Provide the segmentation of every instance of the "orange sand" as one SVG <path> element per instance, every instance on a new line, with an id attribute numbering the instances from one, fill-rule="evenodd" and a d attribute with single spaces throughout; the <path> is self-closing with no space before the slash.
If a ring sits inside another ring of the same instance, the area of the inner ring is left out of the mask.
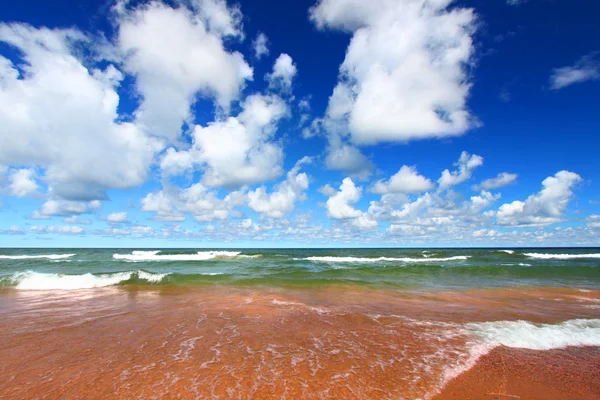
<path id="1" fill-rule="evenodd" d="M 488 399 L 507 400 L 513 399 L 534 400 L 589 400 L 600 399 L 600 348 L 572 348 L 544 351 L 519 350 L 504 348 L 497 348 L 480 359 L 475 367 L 450 382 L 439 395 L 432 400 L 484 400 Z"/>

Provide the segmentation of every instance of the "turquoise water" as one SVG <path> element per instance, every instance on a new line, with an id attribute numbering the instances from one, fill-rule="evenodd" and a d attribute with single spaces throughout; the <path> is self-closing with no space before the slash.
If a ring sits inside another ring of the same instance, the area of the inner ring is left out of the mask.
<path id="1" fill-rule="evenodd" d="M 285 286 L 344 284 L 372 285 L 410 289 L 459 289 L 522 286 L 540 286 L 600 289 L 600 248 L 454 249 L 230 249 L 225 250 L 175 249 L 152 250 L 148 249 L 64 249 L 0 249 L 0 286 L 28 290 L 77 289 L 121 285 L 212 285 L 219 284 Z"/>

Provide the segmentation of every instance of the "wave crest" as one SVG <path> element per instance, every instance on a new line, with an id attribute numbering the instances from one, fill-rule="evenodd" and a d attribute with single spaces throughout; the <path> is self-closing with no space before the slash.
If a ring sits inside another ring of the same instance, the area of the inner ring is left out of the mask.
<path id="1" fill-rule="evenodd" d="M 221 258 L 232 258 L 236 257 L 251 258 L 261 257 L 258 255 L 240 255 L 241 252 L 237 251 L 201 251 L 194 254 L 158 254 L 162 251 L 158 250 L 159 251 L 134 251 L 130 254 L 113 254 L 113 259 L 134 262 L 165 261 L 203 261 Z"/>
<path id="2" fill-rule="evenodd" d="M 346 263 L 357 262 L 379 262 L 383 261 L 402 262 L 408 263 L 429 262 L 433 263 L 438 262 L 467 260 L 472 256 L 457 256 L 442 258 L 418 258 L 402 257 L 398 258 L 390 257 L 366 258 L 360 257 L 344 257 L 324 256 L 306 257 L 301 260 L 324 262 Z"/>
<path id="3" fill-rule="evenodd" d="M 134 278 L 151 283 L 159 283 L 169 274 L 152 273 L 140 270 L 96 275 L 89 273 L 78 275 L 69 275 L 50 273 L 41 273 L 32 271 L 20 272 L 15 273 L 8 278 L 9 282 L 19 290 L 66 290 L 87 289 L 111 286 L 130 280 Z"/>
<path id="4" fill-rule="evenodd" d="M 600 253 L 586 254 L 563 254 L 541 253 L 525 253 L 524 255 L 531 258 L 540 259 L 558 259 L 562 260 L 571 259 L 581 259 L 596 258 L 600 258 Z"/>
<path id="5" fill-rule="evenodd" d="M 0 259 L 10 259 L 14 260 L 29 259 L 41 259 L 56 260 L 60 260 L 72 257 L 76 254 L 50 254 L 48 255 L 0 255 Z"/>
<path id="6" fill-rule="evenodd" d="M 501 346 L 539 350 L 547 350 L 575 346 L 600 346 L 600 319 L 576 319 L 557 324 L 535 324 L 525 321 L 501 321 L 466 324 L 466 328 L 484 341 L 488 345 L 494 347 Z"/>

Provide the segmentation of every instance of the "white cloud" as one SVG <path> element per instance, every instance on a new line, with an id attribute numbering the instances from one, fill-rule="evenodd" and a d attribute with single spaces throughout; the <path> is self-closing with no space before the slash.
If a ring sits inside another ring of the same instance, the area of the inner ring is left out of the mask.
<path id="1" fill-rule="evenodd" d="M 285 92 L 290 91 L 293 81 L 293 80 L 297 73 L 297 68 L 292 59 L 288 54 L 282 53 L 277 59 L 274 64 L 272 73 L 268 74 L 266 77 L 269 83 L 269 87 L 279 89 Z"/>
<path id="2" fill-rule="evenodd" d="M 142 205 L 142 211 L 152 212 L 156 213 L 155 219 L 160 221 L 171 222 L 180 222 L 185 220 L 186 218 L 183 214 L 176 210 L 175 210 L 173 202 L 170 196 L 163 191 L 159 191 L 159 192 L 147 194 L 141 201 Z"/>
<path id="3" fill-rule="evenodd" d="M 73 216 L 65 218 L 64 221 L 65 223 L 70 224 L 85 225 L 89 225 L 93 222 L 89 219 L 82 218 L 78 215 L 73 215 Z"/>
<path id="4" fill-rule="evenodd" d="M 470 90 L 468 67 L 472 60 L 474 48 L 472 38 L 476 20 L 473 10 L 459 7 L 450 7 L 451 0 L 393 0 L 371 1 L 349 0 L 320 0 L 310 11 L 311 19 L 319 29 L 328 28 L 346 31 L 353 34 L 345 59 L 340 68 L 340 79 L 329 102 L 327 118 L 347 123 L 352 142 L 359 144 L 372 144 L 384 141 L 399 141 L 460 135 L 476 124 L 465 104 Z"/>
<path id="5" fill-rule="evenodd" d="M 587 227 L 590 229 L 600 229 L 600 215 L 598 215 L 594 214 L 587 217 L 586 222 L 587 220 Z"/>
<path id="6" fill-rule="evenodd" d="M 9 175 L 9 188 L 11 196 L 22 197 L 30 196 L 36 194 L 39 187 L 36 181 L 37 177 L 37 174 L 35 170 L 30 168 L 23 168 L 11 171 Z"/>
<path id="7" fill-rule="evenodd" d="M 491 190 L 500 188 L 511 184 L 515 182 L 519 175 L 510 173 L 502 172 L 496 178 L 492 178 L 485 180 L 478 185 L 473 186 L 473 190 Z"/>
<path id="8" fill-rule="evenodd" d="M 513 6 L 517 6 L 522 4 L 528 1 L 529 0 L 506 0 L 507 4 Z"/>
<path id="9" fill-rule="evenodd" d="M 357 148 L 351 145 L 341 143 L 336 140 L 330 140 L 330 144 L 328 148 L 328 152 L 325 160 L 327 168 L 334 170 L 340 170 L 345 171 L 360 179 L 367 179 L 371 174 L 374 168 L 374 164 Z"/>
<path id="10" fill-rule="evenodd" d="M 326 206 L 329 217 L 336 219 L 352 219 L 360 217 L 363 213 L 359 210 L 356 209 L 351 205 L 359 201 L 363 190 L 359 187 L 356 187 L 351 178 L 345 178 L 340 187 L 338 192 L 337 192 L 327 200 Z"/>
<path id="11" fill-rule="evenodd" d="M 105 198 L 105 188 L 128 188 L 143 183 L 147 177 L 147 171 L 155 152 L 161 148 L 159 143 L 147 137 L 135 124 L 119 121 L 117 110 L 119 99 L 116 89 L 123 76 L 114 65 L 109 64 L 102 69 L 87 68 L 81 61 L 79 48 L 91 45 L 90 40 L 78 30 L 38 29 L 22 24 L 0 24 L 0 40 L 18 49 L 24 62 L 17 67 L 0 55 L 0 127 L 0 142 L 0 163 L 8 165 L 36 165 L 45 170 L 43 178 L 51 188 L 54 195 L 72 199 L 94 199 Z"/>
<path id="12" fill-rule="evenodd" d="M 300 168 L 303 163 L 311 162 L 309 158 L 305 157 L 297 163 L 293 169 L 287 173 L 287 179 L 278 185 L 272 193 L 268 194 L 266 188 L 262 187 L 248 193 L 249 202 L 249 206 L 255 211 L 273 218 L 280 218 L 284 217 L 286 213 L 293 211 L 296 201 L 304 199 L 304 192 L 309 188 L 309 181 L 306 173 L 300 173 Z"/>
<path id="13" fill-rule="evenodd" d="M 200 183 L 198 183 L 184 189 L 177 187 L 168 187 L 156 193 L 149 193 L 146 197 L 142 199 L 142 211 L 154 212 L 156 220 L 168 222 L 180 222 L 186 219 L 185 214 L 191 215 L 196 221 L 203 222 L 208 222 L 216 220 L 225 220 L 231 216 L 240 216 L 240 214 L 233 209 L 245 203 L 246 197 L 244 193 L 240 191 L 231 192 L 222 199 L 218 197 L 216 191 L 210 189 Z"/>
<path id="14" fill-rule="evenodd" d="M 464 151 L 455 165 L 458 169 L 451 172 L 447 169 L 443 171 L 441 177 L 437 180 L 441 189 L 445 189 L 452 186 L 457 185 L 471 178 L 473 170 L 482 165 L 483 165 L 483 158 L 478 155 L 470 155 L 468 152 Z"/>
<path id="15" fill-rule="evenodd" d="M 191 168 L 203 169 L 204 174 L 202 180 L 205 185 L 216 187 L 235 187 L 262 182 L 274 179 L 282 174 L 283 149 L 280 145 L 271 141 L 280 120 L 288 115 L 289 109 L 285 102 L 277 96 L 250 95 L 242 104 L 242 112 L 236 117 L 230 117 L 222 121 L 216 121 L 204 126 L 196 125 L 192 137 L 193 143 L 191 148 L 186 151 L 168 150 L 160 165 L 169 173 L 175 175 Z"/>
<path id="16" fill-rule="evenodd" d="M 178 151 L 170 146 L 163 155 L 160 164 L 160 168 L 163 174 L 168 175 L 178 175 L 189 170 L 193 169 L 194 163 L 191 153 L 187 151 Z"/>
<path id="17" fill-rule="evenodd" d="M 546 178 L 542 183 L 543 189 L 539 192 L 528 197 L 524 202 L 520 201 L 516 201 L 502 205 L 497 212 L 497 224 L 504 226 L 544 226 L 560 222 L 563 218 L 563 214 L 567 207 L 573 195 L 573 187 L 583 179 L 577 174 L 563 170 L 550 177 Z"/>
<path id="18" fill-rule="evenodd" d="M 107 221 L 111 223 L 122 223 L 127 221 L 127 212 L 120 212 L 116 213 L 110 213 L 106 218 Z"/>
<path id="19" fill-rule="evenodd" d="M 49 200 L 44 203 L 39 211 L 34 211 L 32 218 L 35 219 L 46 219 L 55 216 L 73 216 L 93 212 L 101 207 L 101 202 L 96 200 L 88 202 L 78 201 L 73 201 L 56 199 L 54 200 Z"/>
<path id="20" fill-rule="evenodd" d="M 417 168 L 404 165 L 401 169 L 387 181 L 379 180 L 370 190 L 374 193 L 382 194 L 391 193 L 400 193 L 413 194 L 428 191 L 434 188 L 434 184 L 427 178 L 418 174 Z"/>
<path id="21" fill-rule="evenodd" d="M 330 197 L 334 196 L 337 192 L 337 190 L 330 185 L 328 184 L 326 184 L 318 189 L 319 193 L 323 194 L 325 196 Z"/>
<path id="22" fill-rule="evenodd" d="M 255 58 L 259 59 L 265 56 L 269 55 L 268 43 L 268 39 L 266 35 L 264 33 L 260 32 L 259 32 L 252 44 L 254 52 Z"/>
<path id="23" fill-rule="evenodd" d="M 554 69 L 550 77 L 550 85 L 551 89 L 557 90 L 574 84 L 592 80 L 600 80 L 600 61 L 599 57 L 600 53 L 594 52 L 596 53 L 591 53 L 581 58 L 573 65 Z"/>
<path id="24" fill-rule="evenodd" d="M 229 8 L 225 0 L 191 0 L 190 4 L 193 10 L 204 20 L 209 32 L 220 37 L 237 37 L 243 40 L 244 36 L 242 26 L 242 20 L 243 16 L 240 9 L 237 5 L 230 7 Z"/>
<path id="25" fill-rule="evenodd" d="M 136 122 L 154 135 L 167 138 L 172 141 L 180 135 L 182 123 L 190 119 L 190 107 L 197 95 L 215 96 L 218 103 L 223 109 L 228 110 L 230 102 L 237 99 L 245 81 L 252 78 L 252 70 L 239 52 L 227 52 L 223 43 L 223 36 L 241 36 L 239 9 L 227 8 L 224 1 L 208 0 L 195 0 L 195 13 L 182 6 L 175 8 L 156 2 L 118 15 L 118 47 L 125 54 L 124 69 L 136 77 L 136 86 L 142 97 L 141 107 L 136 111 Z"/>
<path id="26" fill-rule="evenodd" d="M 76 226 L 52 225 L 48 226 L 42 225 L 31 226 L 30 231 L 39 234 L 71 234 L 76 235 L 86 233 L 82 227 Z"/>

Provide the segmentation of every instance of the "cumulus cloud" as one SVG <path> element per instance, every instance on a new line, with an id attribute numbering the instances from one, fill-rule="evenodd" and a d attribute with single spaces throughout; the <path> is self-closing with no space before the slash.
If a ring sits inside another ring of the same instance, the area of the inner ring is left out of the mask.
<path id="1" fill-rule="evenodd" d="M 0 142 L 0 163 L 8 165 L 36 165 L 46 170 L 42 177 L 52 189 L 54 195 L 72 199 L 86 200 L 104 198 L 106 188 L 128 188 L 143 183 L 154 154 L 160 147 L 159 143 L 148 137 L 133 123 L 120 121 L 117 114 L 119 99 L 116 89 L 124 75 L 112 64 L 100 68 L 87 68 L 80 58 L 79 47 L 89 45 L 89 38 L 77 30 L 36 28 L 22 24 L 0 24 L 0 40 L 20 51 L 23 62 L 18 67 L 0 55 L 0 125 Z"/>
<path id="2" fill-rule="evenodd" d="M 81 216 L 77 215 L 73 215 L 73 216 L 65 218 L 64 221 L 65 223 L 69 224 L 84 225 L 88 225 L 92 224 L 92 223 L 91 219 L 83 218 Z"/>
<path id="3" fill-rule="evenodd" d="M 326 184 L 318 189 L 319 193 L 323 194 L 325 196 L 330 197 L 334 196 L 337 192 L 338 191 L 329 184 Z"/>
<path id="4" fill-rule="evenodd" d="M 502 172 L 496 178 L 492 178 L 484 180 L 484 181 L 477 185 L 473 186 L 473 190 L 491 190 L 500 188 L 511 184 L 515 182 L 519 175 L 510 173 Z"/>
<path id="5" fill-rule="evenodd" d="M 569 86 L 573 84 L 593 80 L 600 80 L 600 53 L 594 52 L 580 58 L 574 65 L 554 69 L 551 74 L 550 79 L 550 85 L 551 89 L 556 90 Z"/>
<path id="6" fill-rule="evenodd" d="M 88 202 L 64 200 L 60 199 L 55 199 L 46 201 L 39 210 L 34 211 L 32 218 L 35 219 L 47 219 L 56 216 L 71 216 L 94 212 L 101 207 L 101 202 L 97 200 Z"/>
<path id="7" fill-rule="evenodd" d="M 339 188 L 339 191 L 328 199 L 326 205 L 329 216 L 335 219 L 347 219 L 360 217 L 363 213 L 359 210 L 356 209 L 351 205 L 359 201 L 363 190 L 355 185 L 351 178 L 345 178 Z"/>
<path id="8" fill-rule="evenodd" d="M 23 197 L 35 195 L 40 187 L 36 182 L 37 174 L 35 170 L 31 168 L 14 169 L 9 175 L 9 195 L 17 197 Z"/>
<path id="9" fill-rule="evenodd" d="M 417 168 L 405 165 L 387 181 L 380 180 L 371 188 L 371 192 L 379 194 L 394 193 L 402 193 L 411 194 L 424 192 L 433 189 L 435 185 L 430 180 L 423 176 L 418 174 Z"/>
<path id="10" fill-rule="evenodd" d="M 199 183 L 186 188 L 172 187 L 170 186 L 160 191 L 146 195 L 142 200 L 142 211 L 152 212 L 155 213 L 155 220 L 167 222 L 180 222 L 186 220 L 186 214 L 191 215 L 197 222 L 208 222 L 216 220 L 225 220 L 231 216 L 241 216 L 235 209 L 245 203 L 246 197 L 244 193 L 240 191 L 235 191 L 228 194 L 222 199 L 218 196 L 217 192 Z"/>
<path id="11" fill-rule="evenodd" d="M 273 218 L 282 218 L 288 213 L 294 210 L 295 203 L 305 197 L 304 192 L 309 188 L 309 182 L 307 174 L 299 172 L 301 165 L 305 163 L 310 162 L 310 158 L 306 157 L 296 163 L 295 167 L 287 173 L 287 179 L 283 182 L 276 186 L 275 190 L 270 195 L 264 187 L 257 188 L 256 190 L 248 192 L 249 206 L 255 211 Z"/>
<path id="12" fill-rule="evenodd" d="M 161 191 L 154 193 L 149 193 L 141 200 L 142 206 L 141 210 L 155 213 L 155 219 L 159 221 L 168 222 L 180 222 L 185 220 L 186 218 L 182 213 L 175 209 L 171 196 L 163 191 Z"/>
<path id="13" fill-rule="evenodd" d="M 496 218 L 498 224 L 504 226 L 544 226 L 556 223 L 562 221 L 564 212 L 573 196 L 573 187 L 583 179 L 578 174 L 563 170 L 550 177 L 546 178 L 542 183 L 543 189 L 539 192 L 530 196 L 524 201 L 516 201 L 502 205 L 498 210 Z"/>
<path id="14" fill-rule="evenodd" d="M 268 39 L 266 35 L 264 33 L 260 32 L 259 32 L 252 44 L 254 52 L 255 58 L 259 59 L 265 56 L 269 55 L 268 43 Z"/>
<path id="15" fill-rule="evenodd" d="M 476 124 L 466 105 L 470 88 L 468 66 L 471 62 L 474 48 L 472 39 L 476 19 L 473 10 L 459 7 L 450 7 L 451 0 L 432 1 L 422 0 L 393 0 L 371 1 L 345 0 L 320 0 L 310 11 L 311 20 L 320 29 L 328 28 L 352 33 L 352 38 L 340 70 L 340 79 L 329 101 L 327 118 L 346 123 L 352 141 L 358 144 L 372 144 L 384 141 L 398 141 L 460 135 Z"/>
<path id="16" fill-rule="evenodd" d="M 122 223 L 127 221 L 127 212 L 120 212 L 116 213 L 110 213 L 106 218 L 107 221 L 111 223 Z"/>
<path id="17" fill-rule="evenodd" d="M 279 96 L 250 95 L 242 104 L 242 110 L 238 116 L 212 122 L 206 126 L 196 125 L 192 135 L 192 145 L 190 149 L 179 151 L 169 148 L 161 162 L 162 171 L 177 175 L 194 168 L 203 170 L 202 180 L 205 185 L 216 187 L 235 187 L 262 182 L 274 179 L 282 174 L 283 148 L 271 140 L 281 119 L 288 115 L 289 110 L 287 105 Z"/>
<path id="18" fill-rule="evenodd" d="M 330 136 L 328 150 L 325 162 L 327 168 L 334 170 L 339 170 L 347 172 L 353 176 L 363 180 L 368 178 L 371 174 L 375 166 L 357 147 L 344 143 L 338 138 Z"/>
<path id="19" fill-rule="evenodd" d="M 354 208 L 353 204 L 357 203 L 360 199 L 362 195 L 362 188 L 356 186 L 350 177 L 343 179 L 338 191 L 332 192 L 326 188 L 325 191 L 330 192 L 331 195 L 326 203 L 327 212 L 329 217 L 338 220 L 348 220 L 353 226 L 364 229 L 371 229 L 377 227 L 377 220 L 371 215 Z"/>
<path id="20" fill-rule="evenodd" d="M 297 73 L 297 68 L 292 59 L 288 54 L 282 53 L 277 59 L 274 64 L 272 73 L 268 74 L 266 77 L 269 83 L 269 87 L 272 88 L 279 89 L 285 92 L 290 91 L 293 81 L 293 80 Z"/>
<path id="21" fill-rule="evenodd" d="M 50 226 L 42 225 L 31 226 L 30 231 L 37 234 L 58 234 L 77 235 L 85 233 L 85 231 L 82 227 L 76 226 L 54 225 L 48 225 Z"/>
<path id="22" fill-rule="evenodd" d="M 594 214 L 589 216 L 588 216 L 586 220 L 587 222 L 587 227 L 591 229 L 600 229 L 600 215 Z"/>
<path id="23" fill-rule="evenodd" d="M 238 36 L 239 28 L 236 24 L 239 19 L 234 16 L 236 9 L 227 9 L 223 1 L 204 0 L 195 2 L 197 13 L 182 6 L 175 8 L 156 2 L 119 14 L 118 48 L 125 54 L 124 66 L 126 71 L 136 77 L 136 86 L 142 97 L 141 107 L 136 111 L 136 121 L 154 135 L 172 140 L 179 136 L 183 122 L 190 119 L 190 107 L 199 93 L 216 97 L 218 104 L 228 111 L 230 102 L 236 99 L 246 80 L 252 78 L 252 70 L 239 52 L 227 52 L 223 43 L 223 36 Z M 170 34 L 164 34 L 166 28 Z"/>
<path id="24" fill-rule="evenodd" d="M 441 176 L 438 180 L 439 188 L 445 189 L 459 184 L 471 178 L 472 176 L 473 170 L 482 165 L 483 165 L 483 158 L 478 155 L 470 155 L 467 151 L 463 151 L 457 163 L 455 163 L 457 170 L 451 172 L 447 169 L 443 171 Z"/>

